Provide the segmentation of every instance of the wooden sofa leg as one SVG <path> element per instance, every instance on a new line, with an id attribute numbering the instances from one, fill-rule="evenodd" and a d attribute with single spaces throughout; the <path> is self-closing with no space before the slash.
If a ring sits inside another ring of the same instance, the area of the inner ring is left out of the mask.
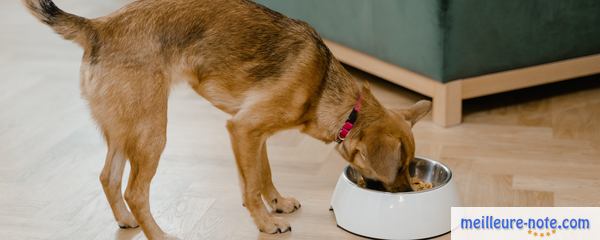
<path id="1" fill-rule="evenodd" d="M 435 94 L 433 98 L 433 120 L 437 125 L 445 127 L 449 127 L 455 125 L 460 124 L 462 119 L 462 90 L 461 81 L 457 80 L 449 83 L 437 85 L 436 89 Z"/>

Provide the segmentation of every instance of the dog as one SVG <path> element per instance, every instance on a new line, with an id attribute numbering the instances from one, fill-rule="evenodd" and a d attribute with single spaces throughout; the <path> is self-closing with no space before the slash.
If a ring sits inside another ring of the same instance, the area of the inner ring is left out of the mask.
<path id="1" fill-rule="evenodd" d="M 270 212 L 290 213 L 301 207 L 295 198 L 282 196 L 272 182 L 265 141 L 268 137 L 281 130 L 294 128 L 326 143 L 337 142 L 336 151 L 365 177 L 383 182 L 388 190 L 410 189 L 408 165 L 414 154 L 415 145 L 411 127 L 430 111 L 431 102 L 423 100 L 406 109 L 386 109 L 376 100 L 367 84 L 354 79 L 332 54 L 316 31 L 304 22 L 295 20 L 248 0 L 141 0 L 133 2 L 109 15 L 94 19 L 83 18 L 63 11 L 50 0 L 21 0 L 33 15 L 63 37 L 80 45 L 84 50 L 80 72 L 80 84 L 82 95 L 86 100 L 108 146 L 108 151 L 100 179 L 106 196 L 118 225 L 123 228 L 141 227 L 148 239 L 173 239 L 157 225 L 151 214 L 149 204 L 149 188 L 166 142 L 167 102 L 171 86 L 178 82 L 185 82 L 217 108 L 231 115 L 226 125 L 230 137 L 242 188 L 243 203 L 260 231 L 271 234 L 292 231 L 289 223 Z M 132 168 L 124 196 L 120 190 L 123 170 L 127 160 Z"/>

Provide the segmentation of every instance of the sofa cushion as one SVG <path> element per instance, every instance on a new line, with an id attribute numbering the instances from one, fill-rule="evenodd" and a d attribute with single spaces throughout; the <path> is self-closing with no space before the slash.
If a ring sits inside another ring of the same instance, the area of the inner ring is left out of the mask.
<path id="1" fill-rule="evenodd" d="M 514 0 L 492 1 L 468 0 L 452 0 L 448 6 L 447 14 L 444 18 L 448 25 L 444 30 L 447 35 L 445 40 L 444 65 L 444 80 L 450 80 L 524 67 L 600 53 L 600 1 L 594 0 Z"/>

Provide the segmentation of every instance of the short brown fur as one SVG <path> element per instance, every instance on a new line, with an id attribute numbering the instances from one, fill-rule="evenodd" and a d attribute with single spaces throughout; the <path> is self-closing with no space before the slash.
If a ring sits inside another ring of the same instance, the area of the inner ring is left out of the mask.
<path id="1" fill-rule="evenodd" d="M 404 190 L 409 188 L 407 165 L 414 155 L 414 140 L 410 129 L 431 107 L 430 101 L 422 101 L 407 109 L 387 111 L 374 97 L 367 86 L 356 81 L 332 55 L 316 32 L 304 22 L 291 19 L 251 1 L 240 0 L 141 0 L 132 3 L 110 15 L 94 19 L 87 19 L 64 12 L 56 7 L 51 0 L 22 0 L 34 15 L 64 37 L 76 42 L 85 49 L 81 69 L 81 90 L 106 140 L 108 152 L 100 179 L 116 220 L 121 227 L 136 227 L 139 223 L 148 239 L 170 239 L 156 223 L 149 210 L 149 187 L 166 142 L 167 102 L 171 85 L 178 81 L 185 81 L 197 92 L 218 108 L 232 116 L 226 125 L 229 132 L 241 182 L 244 203 L 260 231 L 274 233 L 290 231 L 291 227 L 284 219 L 273 216 L 266 208 L 263 199 L 273 211 L 287 213 L 295 211 L 301 206 L 296 199 L 282 196 L 273 185 L 266 149 L 266 139 L 277 131 L 299 127 L 302 132 L 328 143 L 333 142 L 356 100 L 361 94 L 363 106 L 354 128 L 345 141 L 336 148 L 349 163 L 367 177 L 383 181 L 388 190 Z M 121 178 L 127 159 L 132 167 L 124 197 L 121 193 Z M 397 177 L 400 169 L 403 175 Z"/>

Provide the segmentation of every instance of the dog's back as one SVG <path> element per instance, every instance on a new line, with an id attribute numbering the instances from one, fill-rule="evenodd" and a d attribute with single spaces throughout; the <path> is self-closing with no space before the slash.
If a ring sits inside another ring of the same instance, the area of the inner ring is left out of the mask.
<path id="1" fill-rule="evenodd" d="M 283 53 L 290 54 L 305 47 L 307 41 L 318 36 L 310 36 L 309 27 L 302 22 L 296 21 L 249 1 L 241 0 L 201 0 L 197 1 L 183 0 L 169 0 L 165 1 L 151 0 L 143 0 L 135 2 L 108 16 L 100 18 L 94 21 L 101 47 L 98 54 L 119 50 L 134 53 L 144 52 L 148 54 L 157 54 L 168 59 L 175 56 L 201 55 L 214 61 L 228 61 L 231 66 L 231 61 L 270 60 L 285 58 L 285 56 L 276 56 Z"/>
<path id="2" fill-rule="evenodd" d="M 165 1 L 153 0 L 136 1 L 109 15 L 95 19 L 87 19 L 63 12 L 49 0 L 24 0 L 26 4 L 35 15 L 61 35 L 80 44 L 84 49 L 82 85 L 84 96 L 89 96 L 95 87 L 90 82 L 89 72 L 107 71 L 125 67 L 132 69 L 150 69 L 165 76 L 167 86 L 173 81 L 184 78 L 202 95 L 222 110 L 231 113 L 237 112 L 251 87 L 266 80 L 278 80 L 282 78 L 295 78 L 300 70 L 295 68 L 299 66 L 313 68 L 327 65 L 329 53 L 317 33 L 305 23 L 291 19 L 251 1 L 243 0 L 169 0 Z M 328 70 L 323 67 L 316 69 L 316 79 L 310 79 L 310 75 L 302 81 L 311 85 L 311 80 L 320 81 L 319 76 Z"/>

